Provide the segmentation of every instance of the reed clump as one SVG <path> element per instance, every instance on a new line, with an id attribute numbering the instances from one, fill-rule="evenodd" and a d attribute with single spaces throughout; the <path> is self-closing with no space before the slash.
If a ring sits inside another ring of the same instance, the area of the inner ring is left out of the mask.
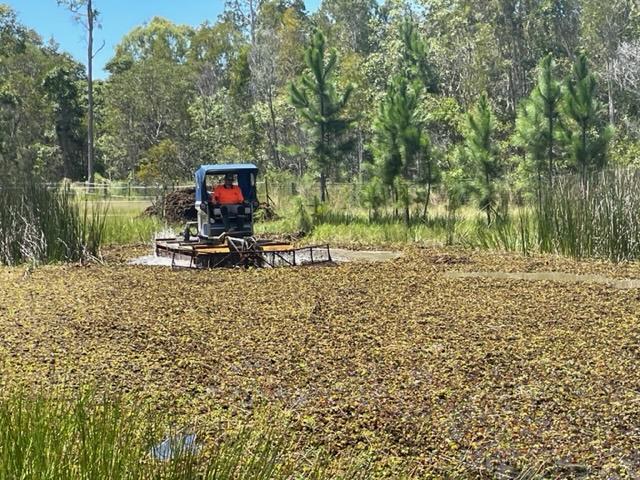
<path id="1" fill-rule="evenodd" d="M 640 170 L 618 169 L 595 173 L 586 177 L 580 176 L 557 177 L 552 186 L 542 192 L 540 203 L 535 211 L 535 225 L 539 250 L 544 253 L 557 253 L 577 258 L 601 258 L 616 262 L 640 259 Z"/>
<path id="2" fill-rule="evenodd" d="M 102 241 L 108 205 L 103 203 L 90 205 L 80 203 L 68 188 L 49 188 L 30 180 L 0 184 L 0 264 L 15 265 L 25 263 L 42 263 L 78 261 L 98 256 Z"/>
<path id="3" fill-rule="evenodd" d="M 535 253 L 546 253 L 557 254 L 577 259 L 597 258 L 615 262 L 640 260 L 640 170 L 620 169 L 600 172 L 585 176 L 577 175 L 555 177 L 552 183 L 542 190 L 531 203 L 514 209 L 508 216 L 496 220 L 490 225 L 477 221 L 469 228 L 459 233 L 458 239 L 462 244 L 493 250 L 516 251 L 526 254 Z"/>

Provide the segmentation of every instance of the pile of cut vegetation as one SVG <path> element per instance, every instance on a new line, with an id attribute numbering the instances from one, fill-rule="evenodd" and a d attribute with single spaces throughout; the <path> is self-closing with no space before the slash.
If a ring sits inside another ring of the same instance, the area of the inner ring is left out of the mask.
<path id="1" fill-rule="evenodd" d="M 195 188 L 186 188 L 173 191 L 169 193 L 146 209 L 144 213 L 145 215 L 161 217 L 171 223 L 179 223 L 187 221 L 195 221 L 197 218 L 197 212 L 195 206 Z"/>

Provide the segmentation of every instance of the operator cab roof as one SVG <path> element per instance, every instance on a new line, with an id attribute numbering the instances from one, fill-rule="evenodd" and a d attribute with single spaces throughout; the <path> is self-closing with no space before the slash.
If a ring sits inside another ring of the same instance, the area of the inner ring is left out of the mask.
<path id="1" fill-rule="evenodd" d="M 248 164 L 226 164 L 206 165 L 202 165 L 196 173 L 196 176 L 202 176 L 212 174 L 214 175 L 230 173 L 238 173 L 245 172 L 249 173 L 258 171 L 257 165 L 246 163 Z"/>

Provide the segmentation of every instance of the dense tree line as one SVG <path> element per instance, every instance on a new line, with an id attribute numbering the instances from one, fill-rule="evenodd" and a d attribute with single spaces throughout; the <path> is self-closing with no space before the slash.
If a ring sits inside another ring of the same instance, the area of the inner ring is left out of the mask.
<path id="1" fill-rule="evenodd" d="M 59 52 L 55 44 L 43 42 L 39 36 L 19 23 L 13 11 L 6 6 L 0 5 L 0 180 L 15 176 L 21 173 L 39 175 L 51 179 L 66 177 L 71 178 L 82 178 L 86 161 L 85 106 L 84 95 L 86 80 L 83 66 L 67 55 Z"/>
<path id="2" fill-rule="evenodd" d="M 373 209 L 385 199 L 394 201 L 407 218 L 418 203 L 425 214 L 436 184 L 450 199 L 463 194 L 476 200 L 490 221 L 498 215 L 504 192 L 534 192 L 560 172 L 574 172 L 584 175 L 609 163 L 624 165 L 639 161 L 640 149 L 640 9 L 636 0 L 493 0 L 482 2 L 467 0 L 323 0 L 318 11 L 307 13 L 303 0 L 232 0 L 219 18 L 195 28 L 156 18 L 130 32 L 121 41 L 107 66 L 109 78 L 95 83 L 96 171 L 105 178 L 162 182 L 189 177 L 195 166 L 202 163 L 254 161 L 267 170 L 317 175 L 323 199 L 328 181 L 360 179 L 367 184 L 362 198 Z M 11 9 L 0 6 L 0 160 L 3 173 L 20 170 L 37 173 L 49 179 L 86 177 L 87 82 L 84 67 L 19 23 Z"/>

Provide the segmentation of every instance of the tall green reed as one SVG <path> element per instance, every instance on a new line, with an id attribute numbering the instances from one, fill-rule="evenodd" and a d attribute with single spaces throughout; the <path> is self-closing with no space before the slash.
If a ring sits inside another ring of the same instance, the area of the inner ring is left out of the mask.
<path id="1" fill-rule="evenodd" d="M 373 219 L 351 201 L 340 207 L 332 201 L 322 205 L 315 202 L 311 205 L 314 239 L 339 243 L 367 244 L 441 241 L 450 245 L 455 243 L 494 250 L 517 251 L 526 254 L 534 252 L 559 254 L 575 258 L 601 258 L 617 262 L 640 259 L 640 169 L 617 169 L 594 173 L 585 177 L 581 175 L 568 175 L 556 177 L 528 202 L 510 209 L 509 213 L 499 217 L 490 225 L 478 220 L 476 214 L 468 211 L 460 212 L 456 209 L 433 214 L 426 218 L 414 214 L 409 225 L 399 225 L 399 219 L 390 211 L 382 211 Z M 296 222 L 285 220 L 278 223 L 258 225 L 258 230 L 264 233 L 282 230 L 296 230 Z M 300 216 L 298 211 L 289 215 L 294 219 Z"/>
<path id="2" fill-rule="evenodd" d="M 618 169 L 594 173 L 585 179 L 577 176 L 560 177 L 555 179 L 552 186 L 543 191 L 541 205 L 536 211 L 538 246 L 541 251 L 561 254 L 577 258 L 602 258 L 617 262 L 640 259 L 640 170 Z"/>
<path id="3" fill-rule="evenodd" d="M 522 207 L 517 209 L 515 213 L 496 219 L 491 225 L 487 225 L 484 219 L 476 218 L 472 225 L 466 232 L 461 234 L 460 239 L 462 244 L 491 250 L 516 251 L 528 256 L 532 251 L 536 250 L 537 235 L 535 229 L 535 216 L 530 209 Z"/>
<path id="4" fill-rule="evenodd" d="M 0 478 L 38 480 L 162 480 L 255 480 L 349 478 L 369 478 L 368 458 L 350 457 L 343 467 L 336 467 L 322 451 L 305 448 L 297 437 L 285 428 L 279 428 L 272 416 L 268 425 L 257 424 L 241 428 L 237 431 L 224 431 L 219 438 L 205 441 L 205 435 L 190 429 L 166 428 L 171 423 L 155 409 L 116 397 L 107 398 L 85 393 L 67 397 L 7 392 L 0 400 Z"/>
<path id="5" fill-rule="evenodd" d="M 104 204 L 89 208 L 76 200 L 70 190 L 49 188 L 31 181 L 21 181 L 10 184 L 0 184 L 0 264 L 14 265 L 27 262 L 40 263 L 63 261 L 77 261 L 97 256 L 101 245 L 108 205 Z"/>
<path id="6" fill-rule="evenodd" d="M 586 178 L 576 175 L 556 177 L 551 185 L 547 186 L 531 206 L 519 208 L 516 213 L 496 221 L 489 227 L 477 221 L 470 231 L 461 236 L 463 243 L 484 248 L 510 251 L 552 253 L 579 259 L 586 258 L 600 258 L 616 262 L 640 260 L 640 171 L 619 169 L 594 173 Z"/>

